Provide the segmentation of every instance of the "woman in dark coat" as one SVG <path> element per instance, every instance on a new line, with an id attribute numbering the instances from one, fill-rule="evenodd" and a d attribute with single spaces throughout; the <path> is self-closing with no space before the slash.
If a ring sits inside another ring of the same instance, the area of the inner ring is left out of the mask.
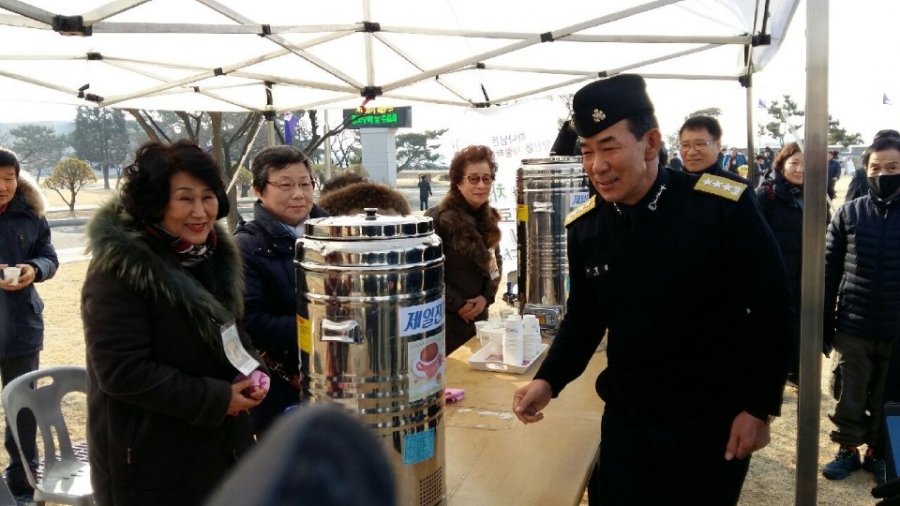
<path id="1" fill-rule="evenodd" d="M 795 141 L 784 146 L 777 154 L 774 159 L 773 169 L 774 175 L 773 179 L 763 181 L 756 190 L 757 198 L 765 219 L 776 238 L 786 267 L 789 282 L 796 307 L 800 308 L 800 281 L 802 258 L 802 213 L 803 201 L 802 197 L 804 164 L 802 151 Z M 793 322 L 791 350 L 791 368 L 787 379 L 791 382 L 799 386 L 799 311 Z"/>
<path id="2" fill-rule="evenodd" d="M 487 146 L 469 146 L 456 154 L 451 162 L 449 174 L 451 182 L 450 189 L 440 204 L 428 210 L 425 215 L 433 218 L 436 232 L 444 242 L 446 311 L 445 329 L 447 355 L 475 336 L 475 322 L 488 319 L 488 308 L 494 301 L 500 281 L 502 262 L 499 248 L 500 230 L 498 225 L 500 218 L 499 212 L 489 205 L 491 188 L 497 169 L 493 153 Z"/>
<path id="3" fill-rule="evenodd" d="M 254 206 L 254 220 L 240 224 L 235 233 L 243 258 L 245 282 L 244 298 L 245 310 L 245 326 L 255 347 L 263 357 L 273 374 L 271 388 L 264 401 L 251 410 L 254 432 L 259 438 L 275 420 L 290 406 L 299 404 L 305 383 L 297 337 L 297 303 L 294 258 L 295 244 L 298 237 L 302 235 L 306 219 L 329 216 L 313 202 L 314 181 L 305 155 L 297 149 L 289 146 L 274 146 L 263 149 L 254 159 L 252 165 L 253 189 L 258 199 Z M 303 350 L 302 364 L 304 372 L 308 370 L 308 350 Z"/>
<path id="4" fill-rule="evenodd" d="M 240 253 L 233 240 L 215 221 L 228 213 L 229 206 L 218 168 L 210 156 L 191 142 L 183 140 L 170 145 L 152 142 L 139 147 L 133 164 L 125 168 L 121 193 L 99 209 L 86 228 L 92 258 L 82 291 L 82 312 L 87 352 L 88 447 L 94 500 L 97 505 L 198 505 L 218 485 L 235 459 L 253 443 L 247 411 L 262 401 L 269 381 L 243 330 L 234 326 L 243 309 Z"/>

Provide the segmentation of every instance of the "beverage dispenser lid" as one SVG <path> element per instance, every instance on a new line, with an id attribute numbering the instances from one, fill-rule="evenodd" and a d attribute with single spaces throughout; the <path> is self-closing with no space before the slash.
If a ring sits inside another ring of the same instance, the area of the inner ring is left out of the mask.
<path id="1" fill-rule="evenodd" d="M 521 163 L 524 165 L 547 164 L 562 163 L 582 163 L 582 156 L 550 156 L 546 157 L 521 159 Z"/>
<path id="2" fill-rule="evenodd" d="M 349 216 L 339 216 L 311 219 L 306 221 L 304 225 L 305 235 L 310 238 L 351 240 L 356 239 L 364 240 L 391 239 L 427 236 L 434 232 L 433 221 L 430 217 L 414 216 L 384 215 L 378 214 L 376 208 L 366 208 L 365 213 Z"/>

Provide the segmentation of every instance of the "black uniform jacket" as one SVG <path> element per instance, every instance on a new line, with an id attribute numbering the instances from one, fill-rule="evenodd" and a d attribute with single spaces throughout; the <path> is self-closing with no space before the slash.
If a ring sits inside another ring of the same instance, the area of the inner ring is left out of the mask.
<path id="1" fill-rule="evenodd" d="M 535 377 L 549 381 L 555 395 L 583 372 L 604 334 L 608 330 L 608 367 L 597 380 L 596 389 L 607 404 L 626 410 L 637 420 L 679 421 L 693 416 L 735 414 L 745 410 L 758 417 L 779 414 L 788 363 L 790 325 L 793 309 L 784 267 L 775 239 L 762 217 L 752 191 L 712 175 L 698 176 L 661 168 L 657 180 L 643 200 L 633 207 L 598 201 L 595 208 L 571 222 L 568 228 L 568 253 L 571 285 L 566 316 L 545 360 Z M 701 187 L 730 193 L 730 198 L 701 191 Z"/>

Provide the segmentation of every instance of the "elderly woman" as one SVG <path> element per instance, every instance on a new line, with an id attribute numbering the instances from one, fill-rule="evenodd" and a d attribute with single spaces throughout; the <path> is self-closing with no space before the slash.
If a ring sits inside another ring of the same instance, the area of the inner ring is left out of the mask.
<path id="1" fill-rule="evenodd" d="M 296 239 L 303 234 L 303 224 L 307 219 L 328 216 L 325 212 L 313 202 L 314 181 L 306 156 L 298 149 L 288 146 L 273 146 L 264 149 L 257 154 L 252 162 L 253 190 L 258 199 L 254 206 L 254 219 L 239 226 L 235 232 L 243 257 L 245 280 L 245 325 L 254 345 L 273 373 L 271 388 L 265 400 L 250 412 L 256 437 L 261 436 L 275 419 L 290 406 L 299 404 L 304 386 L 297 336 L 297 305 L 295 268 L 293 263 Z M 307 349 L 302 358 L 304 372 L 307 365 Z"/>
<path id="2" fill-rule="evenodd" d="M 436 232 L 444 243 L 445 265 L 446 317 L 445 326 L 447 355 L 458 348 L 475 335 L 475 321 L 487 320 L 489 306 L 494 302 L 500 280 L 502 258 L 498 247 L 501 236 L 498 224 L 500 220 L 499 212 L 489 205 L 492 184 L 497 170 L 493 152 L 488 147 L 475 145 L 467 147 L 456 154 L 451 162 L 449 173 L 451 182 L 450 189 L 440 204 L 428 210 L 425 215 L 433 218 Z"/>
<path id="3" fill-rule="evenodd" d="M 773 168 L 774 178 L 763 181 L 756 191 L 757 198 L 766 221 L 773 232 L 778 243 L 787 271 L 789 281 L 796 307 L 800 308 L 800 281 L 802 257 L 802 234 L 804 163 L 802 150 L 797 142 L 790 142 L 775 155 Z M 793 337 L 791 345 L 791 366 L 787 380 L 795 386 L 799 386 L 799 311 L 795 316 L 792 332 Z"/>
<path id="4" fill-rule="evenodd" d="M 82 290 L 82 312 L 87 352 L 88 446 L 94 502 L 99 505 L 197 505 L 216 487 L 234 461 L 253 441 L 247 411 L 260 403 L 270 383 L 242 330 L 235 327 L 243 308 L 240 254 L 232 238 L 215 222 L 230 210 L 219 168 L 210 156 L 196 145 L 184 140 L 168 145 L 150 141 L 136 151 L 134 163 L 124 169 L 121 192 L 98 210 L 87 227 L 88 248 L 93 254 Z"/>

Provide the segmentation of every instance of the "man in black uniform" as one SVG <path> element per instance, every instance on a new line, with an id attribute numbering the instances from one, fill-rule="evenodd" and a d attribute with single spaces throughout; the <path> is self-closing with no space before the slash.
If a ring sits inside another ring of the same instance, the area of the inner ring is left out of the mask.
<path id="1" fill-rule="evenodd" d="M 734 172 L 725 169 L 718 158 L 721 145 L 722 129 L 719 123 L 714 117 L 699 115 L 688 118 L 684 123 L 679 131 L 680 143 L 680 152 L 684 162 L 684 169 L 699 176 L 709 174 L 723 177 L 750 186 L 750 181 Z"/>
<path id="2" fill-rule="evenodd" d="M 779 414 L 788 365 L 792 304 L 784 266 L 773 236 L 762 217 L 753 194 L 745 185 L 708 173 L 700 177 L 659 167 L 658 153 L 661 136 L 642 77 L 623 74 L 585 86 L 574 97 L 574 122 L 582 147 L 584 167 L 598 193 L 568 216 L 568 254 L 571 285 L 566 316 L 534 381 L 515 392 L 513 410 L 522 423 L 541 421 L 541 410 L 584 370 L 608 330 L 608 366 L 596 381 L 596 391 L 605 402 L 599 463 L 600 501 L 603 506 L 657 504 L 737 504 L 751 453 L 769 444 L 769 421 Z"/>

